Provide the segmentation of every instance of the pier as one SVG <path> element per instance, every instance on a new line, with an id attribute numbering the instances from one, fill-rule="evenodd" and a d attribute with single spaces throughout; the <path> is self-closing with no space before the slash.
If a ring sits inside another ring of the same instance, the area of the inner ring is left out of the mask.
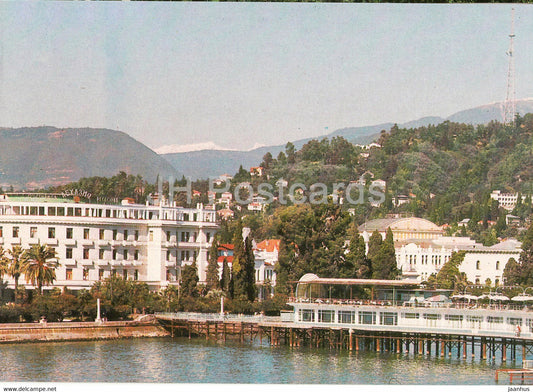
<path id="1" fill-rule="evenodd" d="M 157 313 L 156 317 L 171 336 L 198 337 L 208 340 L 225 341 L 230 339 L 248 343 L 257 339 L 261 342 L 265 339 L 273 346 L 305 347 L 324 348 L 334 350 L 388 352 L 400 354 L 410 354 L 439 357 L 451 357 L 459 359 L 501 360 L 503 362 L 521 360 L 529 355 L 533 355 L 533 337 L 527 336 L 521 337 L 506 333 L 483 332 L 469 333 L 463 331 L 437 330 L 429 332 L 417 331 L 417 328 L 396 330 L 375 326 L 370 328 L 363 326 L 317 325 L 319 323 L 297 323 L 290 321 L 284 321 L 279 317 L 249 316 L 231 316 L 216 314 L 182 313 Z"/>

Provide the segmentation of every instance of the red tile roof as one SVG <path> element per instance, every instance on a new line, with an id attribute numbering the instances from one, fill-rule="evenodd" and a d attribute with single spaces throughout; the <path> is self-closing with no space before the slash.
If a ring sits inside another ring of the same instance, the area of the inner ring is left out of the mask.
<path id="1" fill-rule="evenodd" d="M 280 251 L 279 250 L 280 244 L 280 240 L 278 239 L 269 239 L 271 240 L 266 240 L 259 242 L 256 246 L 258 250 L 262 250 L 268 252 Z"/>

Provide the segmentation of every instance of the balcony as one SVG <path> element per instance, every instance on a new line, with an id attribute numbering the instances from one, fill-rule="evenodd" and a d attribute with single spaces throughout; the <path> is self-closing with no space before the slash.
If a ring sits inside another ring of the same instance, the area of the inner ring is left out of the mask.
<path id="1" fill-rule="evenodd" d="M 43 241 L 45 245 L 50 246 L 57 246 L 58 244 L 58 239 L 54 238 L 48 238 Z"/>
<path id="2" fill-rule="evenodd" d="M 165 266 L 168 267 L 176 267 L 176 261 L 165 261 Z"/>
<path id="3" fill-rule="evenodd" d="M 13 245 L 20 245 L 21 243 L 21 239 L 17 237 L 18 238 L 14 238 L 8 239 L 8 242 Z"/>
<path id="4" fill-rule="evenodd" d="M 84 240 L 80 240 L 80 244 L 83 246 L 88 246 L 86 247 L 92 246 L 94 245 L 94 241 L 89 239 L 82 239 Z"/>
<path id="5" fill-rule="evenodd" d="M 63 265 L 68 266 L 75 266 L 76 264 L 76 260 L 74 259 L 62 259 L 61 261 Z"/>
<path id="6" fill-rule="evenodd" d="M 106 247 L 110 245 L 109 242 L 109 240 L 98 240 L 97 243 L 99 247 Z"/>
<path id="7" fill-rule="evenodd" d="M 74 239 L 66 239 L 63 241 L 64 245 L 69 246 L 76 246 L 77 241 Z"/>
<path id="8" fill-rule="evenodd" d="M 39 244 L 39 239 L 37 238 L 29 238 L 28 240 L 28 244 L 31 245 L 35 245 Z"/>

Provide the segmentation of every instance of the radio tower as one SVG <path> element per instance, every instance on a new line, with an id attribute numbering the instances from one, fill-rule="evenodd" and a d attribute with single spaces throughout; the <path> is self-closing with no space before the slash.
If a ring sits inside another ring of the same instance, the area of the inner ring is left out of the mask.
<path id="1" fill-rule="evenodd" d="M 509 50 L 506 54 L 509 56 L 509 60 L 507 80 L 507 91 L 506 98 L 502 112 L 503 120 L 503 124 L 511 124 L 514 122 L 516 111 L 515 82 L 515 77 L 514 54 L 513 52 L 514 48 L 514 8 L 512 8 L 511 35 L 509 33 L 510 41 Z"/>

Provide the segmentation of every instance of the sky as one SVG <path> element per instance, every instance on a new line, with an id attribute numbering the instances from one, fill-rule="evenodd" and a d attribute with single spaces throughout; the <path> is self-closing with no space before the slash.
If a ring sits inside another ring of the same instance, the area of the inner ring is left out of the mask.
<path id="1" fill-rule="evenodd" d="M 511 8 L 515 8 L 515 53 L 516 98 L 533 97 L 533 5 L 508 4 L 446 5 L 408 4 L 345 4 L 138 2 L 0 2 L 0 127 L 40 126 L 108 128 L 123 131 L 151 148 L 162 151 L 165 146 L 176 145 L 182 150 L 193 149 L 195 145 L 244 150 L 260 145 L 276 145 L 303 138 L 321 136 L 340 128 L 394 122 L 401 123 L 427 116 L 448 116 L 458 111 L 506 99 L 506 94 Z"/>

